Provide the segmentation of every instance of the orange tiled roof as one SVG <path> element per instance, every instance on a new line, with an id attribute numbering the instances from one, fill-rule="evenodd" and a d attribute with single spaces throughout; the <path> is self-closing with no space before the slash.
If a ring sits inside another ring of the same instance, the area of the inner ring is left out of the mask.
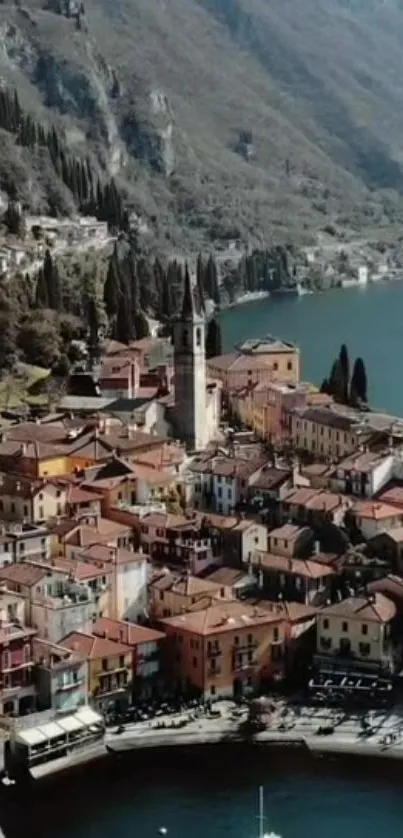
<path id="1" fill-rule="evenodd" d="M 93 660 L 131 653 L 131 647 L 121 642 L 116 642 L 105 637 L 79 632 L 72 632 L 60 641 L 60 645 L 70 649 L 84 660 Z"/>

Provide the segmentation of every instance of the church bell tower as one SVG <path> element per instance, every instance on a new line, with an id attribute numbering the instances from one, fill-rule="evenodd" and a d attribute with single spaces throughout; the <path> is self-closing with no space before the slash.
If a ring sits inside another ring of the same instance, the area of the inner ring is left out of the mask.
<path id="1" fill-rule="evenodd" d="M 180 314 L 174 326 L 174 368 L 175 390 L 175 424 L 177 432 L 188 448 L 192 450 L 201 450 L 207 445 L 208 437 L 206 406 L 206 371 L 205 348 L 205 319 L 204 312 L 196 306 L 189 272 L 186 266 L 183 301 Z"/>

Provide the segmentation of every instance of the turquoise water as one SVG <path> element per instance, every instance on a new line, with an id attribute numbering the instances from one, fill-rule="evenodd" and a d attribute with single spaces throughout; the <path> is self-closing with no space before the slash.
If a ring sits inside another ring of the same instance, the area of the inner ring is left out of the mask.
<path id="1" fill-rule="evenodd" d="M 86 784 L 78 795 L 66 792 L 59 797 L 65 804 L 62 817 L 57 825 L 57 838 L 156 838 L 162 825 L 168 829 L 167 838 L 258 838 L 258 784 L 264 784 L 266 827 L 267 832 L 273 831 L 282 838 L 379 838 L 384 835 L 388 838 L 403 838 L 403 797 L 400 784 L 395 778 L 387 781 L 381 777 L 363 776 L 349 764 L 335 768 L 333 764 L 321 761 L 295 766 L 293 762 L 278 764 L 278 758 L 268 750 L 257 768 L 252 757 L 230 756 L 216 760 L 214 755 L 201 763 L 197 757 L 183 769 L 180 754 L 173 755 L 164 771 L 159 770 L 157 756 L 154 776 L 144 777 L 141 767 L 128 767 L 117 776 L 110 776 L 107 783 L 91 786 L 90 767 L 86 773 Z"/>
<path id="2" fill-rule="evenodd" d="M 220 316 L 225 351 L 230 350 L 236 342 L 248 337 L 257 337 L 269 333 L 296 342 L 301 347 L 302 367 L 302 377 L 319 384 L 328 373 L 331 364 L 343 341 L 347 344 L 351 358 L 361 355 L 365 361 L 369 382 L 369 394 L 372 405 L 403 416 L 403 282 L 397 281 L 393 283 L 383 282 L 362 288 L 340 289 L 302 297 L 278 296 L 225 310 Z"/>

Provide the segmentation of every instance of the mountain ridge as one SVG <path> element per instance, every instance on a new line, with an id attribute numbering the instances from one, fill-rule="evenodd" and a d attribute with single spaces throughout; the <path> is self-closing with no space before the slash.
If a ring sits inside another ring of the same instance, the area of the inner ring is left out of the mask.
<path id="1" fill-rule="evenodd" d="M 94 167 L 115 178 L 129 205 L 146 220 L 154 242 L 167 249 L 200 247 L 234 239 L 263 244 L 269 240 L 302 239 L 327 224 L 347 233 L 371 226 L 386 227 L 403 221 L 403 95 L 400 82 L 403 72 L 400 39 L 403 29 L 403 11 L 398 0 L 384 4 L 332 0 L 216 0 L 114 0 L 93 0 L 87 9 L 71 0 L 27 0 L 20 6 L 0 2 L 0 76 L 6 84 L 17 89 L 23 107 L 62 131 L 71 151 L 91 157 Z M 35 201 L 35 183 L 41 184 L 39 168 L 17 150 L 13 154 L 8 145 L 5 162 L 0 149 L 0 189 L 4 187 L 4 168 L 19 163 L 18 188 L 23 200 Z M 246 155 L 239 137 L 244 133 L 252 138 Z M 46 206 L 46 189 L 38 187 L 38 205 Z M 25 186 L 31 180 L 30 195 Z"/>

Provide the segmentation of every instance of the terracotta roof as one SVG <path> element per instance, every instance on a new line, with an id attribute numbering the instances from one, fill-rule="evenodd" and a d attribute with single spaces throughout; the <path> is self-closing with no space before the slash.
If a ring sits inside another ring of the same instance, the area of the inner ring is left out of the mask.
<path id="1" fill-rule="evenodd" d="M 90 503 L 96 500 L 102 500 L 104 495 L 100 494 L 96 494 L 95 492 L 87 491 L 78 486 L 73 486 L 68 487 L 67 502 L 69 504 L 85 504 Z"/>
<path id="2" fill-rule="evenodd" d="M 22 475 L 6 473 L 0 473 L 0 495 L 11 495 L 29 499 L 33 497 L 38 493 L 45 490 L 48 486 L 52 485 L 58 488 L 64 488 L 62 481 L 55 478 L 32 478 Z"/>
<path id="3" fill-rule="evenodd" d="M 100 562 L 108 564 L 116 563 L 117 565 L 142 562 L 146 561 L 146 556 L 144 553 L 136 552 L 123 548 L 115 548 L 96 543 L 91 545 L 80 553 L 81 557 L 86 561 L 90 560 L 95 563 Z"/>
<path id="4" fill-rule="evenodd" d="M 220 586 L 232 587 L 240 583 L 250 581 L 249 575 L 243 570 L 234 569 L 226 566 L 222 566 L 217 568 L 206 574 L 204 578 L 209 581 L 215 583 Z"/>
<path id="5" fill-rule="evenodd" d="M 82 524 L 76 524 L 74 528 L 64 536 L 65 543 L 75 545 L 82 547 L 86 547 L 113 539 L 131 531 L 131 527 L 126 525 L 115 522 L 105 518 L 98 518 L 96 525 Z"/>
<path id="6" fill-rule="evenodd" d="M 378 496 L 378 501 L 390 505 L 395 505 L 398 507 L 403 507 L 403 486 L 398 485 L 391 487 L 383 492 Z"/>
<path id="7" fill-rule="evenodd" d="M 351 455 L 337 464 L 337 471 L 340 470 L 351 472 L 352 471 L 363 473 L 369 473 L 384 460 L 387 459 L 387 455 L 383 454 L 377 454 L 371 451 L 366 451 L 368 452 L 356 453 Z"/>
<path id="8" fill-rule="evenodd" d="M 357 618 L 361 620 L 375 621 L 382 623 L 386 623 L 392 620 L 396 613 L 396 608 L 393 602 L 381 593 L 377 592 L 369 596 L 355 597 L 351 597 L 329 606 L 322 609 L 321 614 L 325 615 L 350 618 Z"/>
<path id="9" fill-rule="evenodd" d="M 287 523 L 282 526 L 272 530 L 269 534 L 269 539 L 275 538 L 290 541 L 296 541 L 301 535 L 306 534 L 313 534 L 309 527 L 305 526 L 300 526 Z"/>
<path id="10" fill-rule="evenodd" d="M 357 517 L 376 520 L 380 520 L 399 516 L 399 511 L 396 507 L 387 504 L 369 500 L 370 501 L 359 501 L 354 504 L 353 508 L 353 512 Z"/>
<path id="11" fill-rule="evenodd" d="M 60 641 L 61 645 L 73 651 L 84 660 L 93 660 L 131 653 L 131 649 L 128 645 L 95 635 L 78 632 L 72 632 Z"/>
<path id="12" fill-rule="evenodd" d="M 213 635 L 244 629 L 252 629 L 259 626 L 282 622 L 284 618 L 281 607 L 274 607 L 272 611 L 248 605 L 238 601 L 233 600 L 220 602 L 215 601 L 206 608 L 188 612 L 182 615 L 162 620 L 162 624 L 176 629 L 180 631 L 187 631 L 204 636 Z"/>
<path id="13" fill-rule="evenodd" d="M 317 579 L 329 576 L 334 575 L 335 571 L 330 567 L 310 559 L 306 560 L 286 557 L 275 554 L 258 551 L 253 555 L 251 560 L 253 565 L 269 571 L 287 573 L 313 579 Z"/>
<path id="14" fill-rule="evenodd" d="M 250 487 L 251 491 L 255 489 L 269 490 L 285 482 L 290 476 L 292 472 L 288 469 L 283 469 L 271 467 L 264 467 L 257 479 L 253 481 Z"/>
<path id="15" fill-rule="evenodd" d="M 290 504 L 299 505 L 303 506 L 313 497 L 321 491 L 310 487 L 304 487 L 296 489 L 291 489 L 285 496 L 282 503 Z"/>
<path id="16" fill-rule="evenodd" d="M 35 559 L 35 561 L 28 559 L 26 560 L 39 566 L 43 565 L 47 570 L 53 570 L 66 573 L 77 581 L 84 582 L 105 576 L 107 572 L 104 566 L 75 558 L 65 557 L 61 556 L 50 559 Z"/>
<path id="17" fill-rule="evenodd" d="M 102 617 L 97 620 L 93 626 L 93 633 L 102 637 L 106 635 L 111 640 L 118 642 L 122 642 L 130 647 L 145 643 L 159 642 L 165 639 L 165 633 L 153 629 L 125 621 L 111 619 Z"/>
<path id="18" fill-rule="evenodd" d="M 378 592 L 386 596 L 394 601 L 397 599 L 399 601 L 403 601 L 403 578 L 396 575 L 390 574 L 382 579 L 378 579 L 368 584 L 367 587 L 368 592 L 373 593 Z"/>
<path id="19" fill-rule="evenodd" d="M 245 601 L 252 605 L 256 605 L 263 609 L 273 610 L 273 606 L 281 607 L 285 617 L 292 623 L 314 619 L 318 613 L 318 609 L 312 606 L 297 602 L 291 601 L 274 602 L 261 599 L 251 599 L 249 598 Z"/>
<path id="20" fill-rule="evenodd" d="M 346 498 L 338 494 L 326 491 L 322 491 L 310 498 L 305 505 L 307 509 L 326 512 L 339 508 L 341 506 L 346 505 L 347 501 Z"/>
<path id="21" fill-rule="evenodd" d="M 69 648 L 38 638 L 33 638 L 33 657 L 36 662 L 51 669 L 58 669 L 75 664 L 81 659 Z"/>
<path id="22" fill-rule="evenodd" d="M 166 572 L 162 571 L 160 577 L 155 579 L 150 583 L 150 587 L 160 590 L 169 590 L 173 593 L 189 597 L 197 595 L 220 595 L 220 585 L 209 579 L 203 579 L 183 572 L 179 576 L 174 573 Z"/>
<path id="23" fill-rule="evenodd" d="M 47 574 L 47 569 L 23 562 L 18 562 L 3 566 L 0 570 L 0 581 L 9 582 L 15 585 L 19 585 L 29 587 L 35 587 Z"/>

